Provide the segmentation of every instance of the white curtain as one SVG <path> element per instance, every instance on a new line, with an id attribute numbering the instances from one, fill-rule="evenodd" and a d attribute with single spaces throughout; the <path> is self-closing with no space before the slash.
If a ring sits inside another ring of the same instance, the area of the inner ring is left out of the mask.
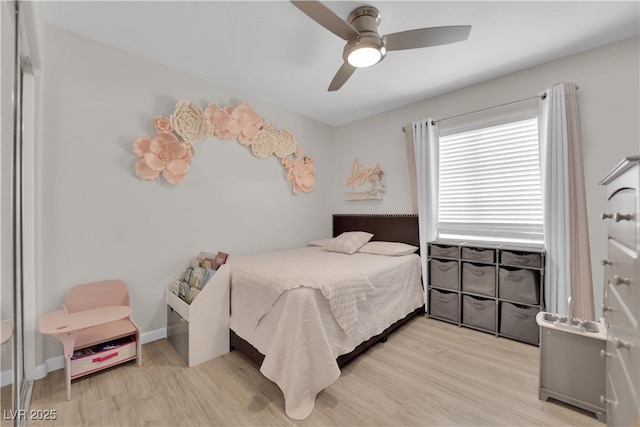
<path id="1" fill-rule="evenodd" d="M 413 125 L 411 124 L 402 128 L 405 133 L 405 144 L 407 160 L 409 180 L 409 187 L 411 195 L 412 207 L 412 214 L 418 214 L 418 200 L 417 183 L 415 163 L 416 160 L 414 146 L 414 140 Z"/>
<path id="2" fill-rule="evenodd" d="M 425 303 L 427 303 L 427 260 L 428 256 L 427 242 L 437 239 L 438 197 L 438 164 L 439 158 L 438 143 L 439 137 L 438 124 L 431 119 L 413 122 L 413 144 L 415 159 L 416 182 L 417 186 L 420 246 L 423 276 L 423 283 L 425 291 Z"/>
<path id="3" fill-rule="evenodd" d="M 544 215 L 544 228 L 546 253 L 545 274 L 545 310 L 563 315 L 571 315 L 584 319 L 594 319 L 594 310 L 589 239 L 586 211 L 586 203 L 579 110 L 575 83 L 562 83 L 552 86 L 540 95 L 538 106 L 540 151 Z M 568 297 L 572 298 L 573 312 L 569 313 Z"/>

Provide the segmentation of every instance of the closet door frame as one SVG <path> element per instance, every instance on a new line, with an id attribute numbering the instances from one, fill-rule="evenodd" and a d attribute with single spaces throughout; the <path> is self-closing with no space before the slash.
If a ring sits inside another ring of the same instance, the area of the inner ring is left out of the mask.
<path id="1" fill-rule="evenodd" d="M 14 326 L 13 347 L 13 374 L 12 401 L 14 410 L 27 410 L 29 406 L 33 382 L 36 369 L 36 291 L 36 154 L 35 145 L 36 123 L 35 117 L 36 97 L 36 78 L 30 57 L 30 46 L 34 46 L 34 40 L 29 40 L 34 31 L 29 28 L 29 23 L 34 24 L 33 8 L 23 13 L 22 7 L 26 3 L 14 1 L 15 20 L 14 37 L 15 48 L 14 52 L 13 117 L 12 178 L 12 237 L 13 315 Z M 15 419 L 17 425 L 25 420 Z"/>

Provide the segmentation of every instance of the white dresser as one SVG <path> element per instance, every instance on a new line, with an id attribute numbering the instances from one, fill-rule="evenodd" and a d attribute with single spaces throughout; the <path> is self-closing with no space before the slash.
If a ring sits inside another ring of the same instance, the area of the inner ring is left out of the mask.
<path id="1" fill-rule="evenodd" d="M 607 409 L 607 424 L 613 426 L 638 426 L 640 422 L 640 331 L 638 323 L 640 319 L 640 193 L 640 155 L 623 159 L 600 184 L 606 185 L 607 201 L 607 212 L 602 214 L 602 219 L 607 221 L 607 259 L 603 260 L 605 284 L 604 304 L 602 308 L 607 330 L 607 339 L 606 350 L 601 353 L 607 360 L 607 374 L 606 395 L 601 398 Z"/>

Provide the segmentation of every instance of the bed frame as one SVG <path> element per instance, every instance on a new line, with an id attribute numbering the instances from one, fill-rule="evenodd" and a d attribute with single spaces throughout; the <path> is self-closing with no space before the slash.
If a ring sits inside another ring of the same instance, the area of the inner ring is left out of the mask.
<path id="1" fill-rule="evenodd" d="M 392 241 L 406 243 L 419 247 L 418 217 L 414 214 L 335 214 L 333 218 L 333 238 L 346 231 L 366 231 L 374 234 L 372 241 Z M 381 333 L 360 344 L 351 352 L 340 356 L 336 359 L 338 366 L 342 367 L 359 355 L 378 342 L 385 342 L 389 334 L 416 315 L 424 313 L 424 307 L 419 307 L 404 318 L 391 325 Z M 238 350 L 259 366 L 262 364 L 265 356 L 249 343 L 230 329 L 230 338 L 231 348 Z"/>

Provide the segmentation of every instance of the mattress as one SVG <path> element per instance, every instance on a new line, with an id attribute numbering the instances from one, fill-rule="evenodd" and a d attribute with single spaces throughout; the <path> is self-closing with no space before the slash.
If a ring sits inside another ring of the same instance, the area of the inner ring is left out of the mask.
<path id="1" fill-rule="evenodd" d="M 341 374 L 335 358 L 351 351 L 361 343 L 378 334 L 394 323 L 424 304 L 421 284 L 420 259 L 418 255 L 388 256 L 358 253 L 351 255 L 328 252 L 316 247 L 234 257 L 230 259 L 231 273 L 231 329 L 266 356 L 259 370 L 269 379 L 278 384 L 285 397 L 285 413 L 291 418 L 299 420 L 307 418 L 313 410 L 317 393 L 335 382 Z M 351 278 L 365 279 L 370 285 L 369 289 L 358 279 L 361 288 L 349 303 L 355 303 L 356 320 L 351 323 L 338 322 L 330 301 L 331 292 L 326 291 L 331 284 L 321 283 L 318 273 L 328 265 L 334 266 L 324 279 L 333 279 L 348 267 Z M 264 314 L 256 314 L 255 289 L 243 282 L 246 270 L 251 270 L 250 278 L 262 273 L 266 283 L 284 280 L 297 286 L 288 285 Z M 302 275 L 300 265 L 310 274 L 307 278 Z M 308 287 L 306 281 L 312 282 Z"/>

